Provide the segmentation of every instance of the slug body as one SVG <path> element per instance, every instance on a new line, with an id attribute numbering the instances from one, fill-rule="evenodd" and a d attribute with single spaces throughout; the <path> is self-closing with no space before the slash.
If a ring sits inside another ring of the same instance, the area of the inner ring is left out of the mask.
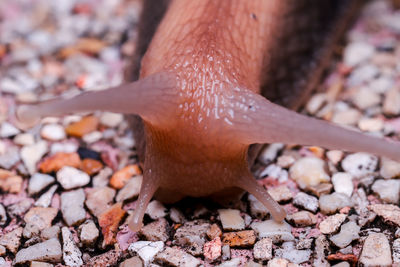
<path id="1" fill-rule="evenodd" d="M 399 144 L 368 136 L 321 121 L 303 116 L 268 101 L 260 93 L 288 106 L 296 106 L 294 99 L 299 99 L 315 85 L 314 75 L 322 73 L 309 61 L 318 62 L 317 66 L 323 66 L 328 54 L 324 49 L 315 49 L 315 45 L 323 46 L 325 38 L 314 38 L 329 29 L 324 26 L 332 22 L 339 11 L 336 3 L 349 1 L 267 1 L 263 0 L 201 1 L 173 0 L 170 5 L 149 46 L 141 64 L 140 79 L 136 82 L 98 92 L 86 93 L 73 99 L 57 100 L 31 107 L 21 107 L 18 114 L 21 119 L 27 121 L 47 114 L 60 115 L 73 111 L 105 110 L 139 115 L 143 120 L 145 128 L 144 177 L 135 214 L 130 225 L 133 230 L 139 230 L 147 205 L 154 194 L 163 201 L 172 202 L 187 196 L 199 197 L 219 194 L 228 195 L 236 187 L 251 193 L 268 208 L 276 221 L 284 220 L 285 212 L 254 179 L 249 171 L 248 152 L 250 144 L 277 142 L 317 145 L 332 149 L 369 152 L 386 156 L 395 159 L 400 159 Z M 332 32 L 326 36 L 337 36 L 338 24 L 333 23 Z M 292 86 L 292 94 L 288 93 L 288 81 Z M 290 41 L 289 36 L 295 37 L 296 42 Z"/>

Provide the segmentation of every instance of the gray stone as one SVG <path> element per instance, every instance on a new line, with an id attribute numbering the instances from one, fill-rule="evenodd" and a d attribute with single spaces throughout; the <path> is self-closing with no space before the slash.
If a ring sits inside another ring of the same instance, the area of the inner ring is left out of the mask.
<path id="1" fill-rule="evenodd" d="M 8 147 L 4 154 L 0 153 L 0 167 L 6 169 L 10 169 L 19 162 L 20 158 L 20 155 L 18 147 L 14 146 L 10 147 Z"/>
<path id="2" fill-rule="evenodd" d="M 21 217 L 25 213 L 28 211 L 32 204 L 32 203 L 31 199 L 24 199 L 20 201 L 7 207 L 8 214 L 9 214 L 11 218 L 17 217 L 17 216 Z"/>
<path id="3" fill-rule="evenodd" d="M 191 221 L 187 222 L 176 230 L 174 237 L 174 243 L 183 247 L 187 247 L 187 251 L 191 254 L 196 256 L 201 255 L 203 251 L 203 247 L 206 241 L 206 235 L 211 226 L 210 224 L 202 221 Z"/>
<path id="4" fill-rule="evenodd" d="M 98 187 L 104 187 L 108 185 L 109 181 L 109 177 L 113 174 L 113 170 L 111 168 L 107 167 L 106 167 L 100 171 L 97 175 L 93 177 L 92 181 L 93 187 L 97 188 Z"/>
<path id="5" fill-rule="evenodd" d="M 95 224 L 92 220 L 89 220 L 80 226 L 80 239 L 83 244 L 87 246 L 93 246 L 97 239 L 99 235 L 99 231 Z"/>
<path id="6" fill-rule="evenodd" d="M 200 265 L 201 264 L 200 260 L 181 250 L 177 248 L 166 247 L 165 250 L 160 253 L 159 252 L 156 256 L 156 261 L 160 262 L 161 263 L 167 265 L 183 267 L 195 267 Z"/>
<path id="7" fill-rule="evenodd" d="M 359 238 L 359 234 L 360 228 L 355 222 L 351 221 L 350 222 L 343 224 L 339 233 L 330 237 L 330 239 L 337 247 L 342 248 L 346 247 L 347 246 L 354 240 Z"/>
<path id="8" fill-rule="evenodd" d="M 219 267 L 236 267 L 240 265 L 240 259 L 238 258 L 234 258 L 228 261 L 226 261 L 216 266 Z"/>
<path id="9" fill-rule="evenodd" d="M 63 246 L 63 259 L 64 263 L 68 266 L 81 266 L 83 263 L 82 258 L 82 254 L 78 247 L 77 247 L 75 243 L 71 232 L 68 228 L 69 227 L 62 227 L 61 232 L 62 232 Z"/>
<path id="10" fill-rule="evenodd" d="M 84 221 L 86 216 L 86 212 L 84 208 L 85 194 L 82 188 L 74 191 L 65 192 L 61 194 L 61 209 L 64 220 L 69 226 L 75 225 L 79 224 Z"/>
<path id="11" fill-rule="evenodd" d="M 14 254 L 18 251 L 17 250 L 21 243 L 21 238 L 23 230 L 23 228 L 21 227 L 19 227 L 14 230 L 5 234 L 3 234 L 0 238 L 0 245 L 4 246 L 5 247 L 11 252 Z"/>
<path id="12" fill-rule="evenodd" d="M 293 200 L 293 204 L 297 206 L 305 209 L 310 211 L 314 213 L 318 210 L 319 206 L 318 199 L 315 197 L 302 192 L 298 192 L 300 193 L 297 193 Z"/>
<path id="13" fill-rule="evenodd" d="M 53 238 L 46 241 L 42 242 L 21 250 L 17 252 L 14 262 L 16 264 L 20 264 L 29 261 L 41 261 L 52 262 L 56 263 L 61 262 L 62 257 L 62 253 L 61 246 L 58 240 Z"/>
<path id="14" fill-rule="evenodd" d="M 55 179 L 55 178 L 49 175 L 40 173 L 36 173 L 29 178 L 28 191 L 31 196 L 32 195 L 36 194 L 43 190 L 44 188 L 53 183 L 54 183 Z"/>
<path id="15" fill-rule="evenodd" d="M 334 192 L 334 193 L 327 195 L 322 195 L 319 199 L 319 205 L 322 213 L 326 214 L 330 214 L 334 213 L 342 208 L 352 206 L 352 204 L 349 197 L 348 196 L 341 193 L 338 193 Z"/>
<path id="16" fill-rule="evenodd" d="M 49 227 L 42 230 L 41 234 L 41 238 L 45 240 L 48 240 L 52 238 L 57 238 L 57 240 L 60 233 L 60 227 L 58 225 L 54 225 L 54 226 Z"/>
<path id="17" fill-rule="evenodd" d="M 49 207 L 51 203 L 52 198 L 58 187 L 58 185 L 53 185 L 49 190 L 42 194 L 38 200 L 36 201 L 34 205 L 36 206 L 43 207 Z"/>
<path id="18" fill-rule="evenodd" d="M 167 211 L 165 207 L 161 202 L 157 200 L 152 200 L 148 205 L 146 210 L 146 214 L 147 214 L 154 220 L 165 217 L 166 215 L 166 211 Z"/>
<path id="19" fill-rule="evenodd" d="M 286 259 L 290 261 L 291 262 L 299 264 L 308 261 L 311 255 L 312 251 L 308 249 L 304 250 L 297 250 L 295 247 L 294 242 L 284 242 L 281 249 L 279 249 L 275 250 L 274 255 L 276 257 L 278 257 Z"/>
<path id="20" fill-rule="evenodd" d="M 393 243 L 392 249 L 393 251 L 393 262 L 396 263 L 400 263 L 400 239 L 395 239 Z"/>
<path id="21" fill-rule="evenodd" d="M 143 176 L 135 176 L 131 178 L 124 187 L 120 190 L 119 191 L 116 197 L 116 201 L 119 202 L 120 202 L 137 197 L 139 194 Z"/>
<path id="22" fill-rule="evenodd" d="M 109 187 L 97 187 L 99 188 L 95 188 L 88 192 L 87 197 L 87 199 L 85 203 L 88 208 L 92 214 L 98 217 L 106 210 L 111 206 L 110 204 L 112 203 L 115 195 L 115 190 Z"/>
<path id="23" fill-rule="evenodd" d="M 168 231 L 169 227 L 168 222 L 163 218 L 157 220 L 142 227 L 141 231 L 140 229 L 140 234 L 144 236 L 147 240 L 152 241 L 167 241 L 169 237 Z"/>
<path id="24" fill-rule="evenodd" d="M 261 240 L 255 243 L 253 251 L 254 258 L 257 260 L 262 260 L 262 261 L 266 260 L 270 260 L 272 257 L 272 240 L 269 238 L 262 238 Z"/>
<path id="25" fill-rule="evenodd" d="M 372 190 L 377 194 L 378 194 L 380 199 L 387 203 L 397 204 L 399 202 L 400 186 L 400 181 L 391 179 L 392 180 L 384 180 L 380 179 L 375 182 L 372 186 Z"/>
<path id="26" fill-rule="evenodd" d="M 295 239 L 291 233 L 291 226 L 284 221 L 282 223 L 278 223 L 273 220 L 267 220 L 265 221 L 257 222 L 253 222 L 250 226 L 252 229 L 256 231 L 260 239 L 261 238 L 270 238 L 275 243 L 282 241 L 291 241 Z"/>
<path id="27" fill-rule="evenodd" d="M 326 235 L 320 235 L 316 238 L 315 243 L 314 256 L 313 265 L 313 266 L 324 267 L 330 267 L 330 265 L 325 256 L 325 252 L 327 252 L 330 246 L 325 236 Z"/>
<path id="28" fill-rule="evenodd" d="M 392 266 L 392 262 L 391 251 L 390 247 L 389 242 L 385 235 L 381 233 L 371 233 L 366 239 L 364 243 L 360 258 L 359 259 L 360 263 L 366 266 L 381 266 L 383 267 L 388 266 Z"/>

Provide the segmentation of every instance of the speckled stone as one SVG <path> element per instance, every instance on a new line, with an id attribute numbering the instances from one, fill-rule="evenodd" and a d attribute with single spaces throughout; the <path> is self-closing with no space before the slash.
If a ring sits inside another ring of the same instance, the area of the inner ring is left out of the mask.
<path id="1" fill-rule="evenodd" d="M 354 177 L 359 178 L 363 177 L 374 172 L 375 171 L 377 167 L 378 161 L 377 157 L 367 153 L 362 152 L 358 152 L 358 153 L 351 154 L 345 157 L 342 162 L 341 164 L 343 169 L 348 173 Z"/>
<path id="2" fill-rule="evenodd" d="M 200 260 L 199 260 L 187 253 L 177 248 L 166 247 L 165 250 L 160 253 L 159 252 L 156 256 L 156 261 L 157 261 L 163 264 L 168 265 L 179 267 L 195 267 L 200 265 L 201 264 Z"/>
<path id="3" fill-rule="evenodd" d="M 17 252 L 19 245 L 20 247 L 23 228 L 21 227 L 19 227 L 14 230 L 5 234 L 2 234 L 1 238 L 0 236 L 0 245 L 4 246 L 5 247 L 11 252 L 14 254 Z"/>
<path id="4" fill-rule="evenodd" d="M 40 261 L 52 262 L 56 263 L 61 262 L 62 256 L 62 252 L 60 243 L 57 239 L 53 238 L 48 240 L 41 243 L 36 244 L 24 249 L 19 250 L 15 258 L 14 263 L 17 264 L 35 260 Z"/>
<path id="5" fill-rule="evenodd" d="M 71 232 L 68 228 L 69 227 L 62 227 L 61 232 L 62 232 L 63 248 L 63 260 L 67 266 L 81 266 L 83 263 L 82 258 L 82 254 L 81 252 L 75 243 Z"/>
<path id="6" fill-rule="evenodd" d="M 316 216 L 310 212 L 306 211 L 300 211 L 286 216 L 287 221 L 291 222 L 292 223 L 297 226 L 310 226 L 316 224 L 317 220 Z"/>
<path id="7" fill-rule="evenodd" d="M 261 240 L 255 243 L 253 253 L 255 259 L 264 261 L 265 260 L 270 260 L 272 257 L 272 240 L 269 238 L 262 238 Z"/>
<path id="8" fill-rule="evenodd" d="M 298 192 L 300 193 L 297 193 L 293 200 L 293 204 L 300 207 L 310 211 L 314 213 L 318 210 L 319 206 L 319 203 L 317 198 L 313 196 L 307 194 L 303 192 Z"/>
<path id="9" fill-rule="evenodd" d="M 385 235 L 381 233 L 371 233 L 366 239 L 364 243 L 361 255 L 359 260 L 362 265 L 367 266 L 392 266 L 392 262 L 391 251 L 390 247 L 389 242 Z"/>

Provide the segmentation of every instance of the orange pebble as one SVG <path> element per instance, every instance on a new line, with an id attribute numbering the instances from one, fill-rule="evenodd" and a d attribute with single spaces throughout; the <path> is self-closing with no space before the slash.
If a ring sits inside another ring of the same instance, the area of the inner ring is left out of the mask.
<path id="1" fill-rule="evenodd" d="M 103 243 L 103 247 L 114 244 L 116 241 L 115 237 L 118 229 L 119 224 L 122 219 L 125 215 L 126 213 L 122 208 L 122 203 L 116 203 L 103 213 L 99 216 L 99 224 L 101 228 L 104 238 Z"/>
<path id="2" fill-rule="evenodd" d="M 119 189 L 123 188 L 126 183 L 134 176 L 142 174 L 141 173 L 141 171 L 138 165 L 134 164 L 127 166 L 113 174 L 113 175 L 110 180 L 110 184 L 113 188 L 118 189 Z"/>
<path id="3" fill-rule="evenodd" d="M 56 154 L 43 160 L 39 165 L 39 170 L 44 173 L 56 172 L 60 169 L 65 166 L 69 166 L 77 168 L 81 166 L 81 160 L 77 152 L 71 153 L 60 152 Z"/>
<path id="4" fill-rule="evenodd" d="M 81 170 L 82 170 L 88 174 L 91 175 L 98 173 L 103 167 L 103 164 L 99 161 L 93 159 L 87 158 L 83 160 L 81 166 Z"/>
<path id="5" fill-rule="evenodd" d="M 83 118 L 79 121 L 71 124 L 66 127 L 66 131 L 68 135 L 74 136 L 76 137 L 80 137 L 97 129 L 99 123 L 99 119 L 97 117 L 93 116 L 88 116 Z"/>

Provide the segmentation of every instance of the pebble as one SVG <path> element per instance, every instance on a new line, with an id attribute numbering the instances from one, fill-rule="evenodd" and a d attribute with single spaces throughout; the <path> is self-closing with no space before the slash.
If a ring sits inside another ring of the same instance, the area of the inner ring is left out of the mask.
<path id="1" fill-rule="evenodd" d="M 103 241 L 103 247 L 114 244 L 116 241 L 115 237 L 117 232 L 118 227 L 122 219 L 125 215 L 126 211 L 122 209 L 122 203 L 116 203 L 101 214 L 98 218 L 99 225 L 101 228 L 102 233 L 104 238 Z"/>
<path id="2" fill-rule="evenodd" d="M 67 126 L 65 130 L 68 135 L 73 136 L 80 138 L 87 134 L 96 130 L 98 126 L 99 120 L 97 117 L 93 116 L 88 116 L 83 118 L 79 121 L 71 124 Z"/>
<path id="3" fill-rule="evenodd" d="M 240 216 L 240 212 L 239 210 L 231 209 L 219 209 L 218 211 L 222 226 L 224 230 L 231 230 L 235 231 L 239 230 L 243 230 L 245 227 L 244 219 Z"/>
<path id="4" fill-rule="evenodd" d="M 317 93 L 316 95 L 315 93 L 307 103 L 306 108 L 307 112 L 312 115 L 316 114 L 324 105 L 327 101 L 327 94 L 323 93 Z"/>
<path id="5" fill-rule="evenodd" d="M 400 263 L 400 239 L 395 239 L 393 242 L 392 248 L 393 252 L 393 262 L 396 263 Z"/>
<path id="6" fill-rule="evenodd" d="M 222 244 L 221 240 L 219 236 L 216 237 L 210 241 L 205 243 L 203 248 L 204 252 L 204 256 L 206 260 L 211 262 L 217 259 L 221 256 L 222 250 Z"/>
<path id="7" fill-rule="evenodd" d="M 344 214 L 336 214 L 334 215 L 328 216 L 327 218 L 322 221 L 319 225 L 319 230 L 324 234 L 331 234 L 337 231 L 342 223 L 344 222 L 347 216 Z"/>
<path id="8" fill-rule="evenodd" d="M 0 166 L 1 168 L 10 169 L 17 164 L 20 160 L 20 152 L 18 148 L 14 146 L 10 147 L 7 147 L 7 150 L 4 146 L 4 153 L 1 153 L 0 151 Z"/>
<path id="9" fill-rule="evenodd" d="M 356 125 L 362 115 L 357 109 L 353 109 L 352 108 L 345 110 L 341 111 L 337 111 L 333 114 L 332 121 L 333 123 L 343 125 Z"/>
<path id="10" fill-rule="evenodd" d="M 388 90 L 385 94 L 383 104 L 383 108 L 382 110 L 385 115 L 391 116 L 395 116 L 400 114 L 400 94 L 399 90 L 395 87 L 392 87 L 394 88 Z"/>
<path id="11" fill-rule="evenodd" d="M 0 245 L 0 256 L 4 256 L 6 253 L 6 248 L 4 246 Z M 1 263 L 0 265 L 1 267 Z"/>
<path id="12" fill-rule="evenodd" d="M 24 199 L 20 201 L 7 207 L 7 209 L 8 213 L 11 218 L 20 217 L 22 216 L 28 211 L 32 204 L 31 199 Z"/>
<path id="13" fill-rule="evenodd" d="M 400 163 L 384 157 L 382 157 L 381 162 L 380 175 L 385 179 L 393 178 L 398 177 L 400 176 Z"/>
<path id="14" fill-rule="evenodd" d="M 255 232 L 252 230 L 243 230 L 245 231 L 231 232 L 223 233 L 222 236 L 222 242 L 224 245 L 228 245 L 231 247 L 248 247 L 254 245 L 256 238 Z"/>
<path id="15" fill-rule="evenodd" d="M 86 246 L 92 247 L 95 243 L 96 242 L 98 237 L 99 237 L 99 231 L 96 226 L 94 222 L 92 220 L 88 220 L 80 226 L 80 239 L 82 243 Z"/>
<path id="16" fill-rule="evenodd" d="M 269 144 L 266 148 L 263 149 L 258 157 L 258 160 L 267 165 L 268 164 L 275 160 L 275 159 L 280 151 L 284 148 L 284 144 L 280 143 L 271 143 L 273 144 Z"/>
<path id="17" fill-rule="evenodd" d="M 379 216 L 383 217 L 384 220 L 389 221 L 397 225 L 398 226 L 400 226 L 400 209 L 398 206 L 390 204 L 375 204 L 367 206 L 369 207 L 367 208 L 372 211 L 378 215 Z"/>
<path id="18" fill-rule="evenodd" d="M 356 178 L 361 178 L 367 175 L 372 173 L 376 170 L 378 163 L 378 159 L 377 157 L 367 153 L 362 152 L 358 152 L 358 153 L 351 154 L 345 157 L 342 162 L 341 165 L 345 172 L 349 173 L 351 175 Z"/>
<path id="19" fill-rule="evenodd" d="M 363 118 L 358 122 L 358 126 L 360 130 L 364 131 L 373 132 L 377 132 L 381 131 L 384 127 L 384 122 L 382 119 L 376 118 Z"/>
<path id="20" fill-rule="evenodd" d="M 216 237 L 220 237 L 222 236 L 222 232 L 218 225 L 214 223 L 210 227 L 207 231 L 207 235 L 209 239 L 215 239 Z"/>
<path id="21" fill-rule="evenodd" d="M 0 245 L 1 245 L 7 248 L 11 253 L 15 254 L 17 251 L 21 243 L 21 239 L 23 231 L 23 227 L 19 227 L 14 230 L 5 234 L 2 234 L 1 238 L 0 236 Z"/>
<path id="22" fill-rule="evenodd" d="M 371 233 L 366 239 L 363 246 L 359 262 L 365 266 L 392 266 L 392 262 L 391 251 L 390 247 L 389 242 L 385 235 L 381 233 Z"/>
<path id="23" fill-rule="evenodd" d="M 254 222 L 249 226 L 257 233 L 259 238 L 268 238 L 272 239 L 274 243 L 276 243 L 282 241 L 291 241 L 295 239 L 291 233 L 291 226 L 284 221 L 282 223 L 278 223 L 273 220 L 267 220 L 265 221 L 258 222 Z"/>
<path id="24" fill-rule="evenodd" d="M 339 233 L 330 237 L 330 239 L 336 246 L 340 248 L 344 248 L 348 246 L 352 241 L 358 239 L 359 237 L 358 232 L 359 234 L 360 228 L 355 222 L 351 221 L 350 222 L 343 224 Z"/>
<path id="25" fill-rule="evenodd" d="M 347 80 L 347 86 L 358 86 L 364 83 L 372 80 L 378 76 L 379 75 L 379 71 L 378 67 L 372 64 L 363 64 L 353 70 Z"/>
<path id="26" fill-rule="evenodd" d="M 52 141 L 57 141 L 62 140 L 66 138 L 66 134 L 64 129 L 61 125 L 57 124 L 47 124 L 43 126 L 40 133 L 42 138 Z"/>
<path id="27" fill-rule="evenodd" d="M 94 159 L 86 158 L 87 159 L 83 159 L 81 164 L 80 169 L 89 175 L 93 175 L 99 172 L 103 168 L 103 164 L 99 161 Z"/>
<path id="28" fill-rule="evenodd" d="M 166 247 L 162 252 L 157 254 L 156 257 L 156 261 L 160 262 L 162 264 L 174 266 L 179 267 L 195 267 L 200 265 L 201 264 L 200 260 L 199 260 L 187 253 L 186 253 L 178 248 L 176 248 Z"/>
<path id="29" fill-rule="evenodd" d="M 233 267 L 240 266 L 241 260 L 240 262 L 240 258 L 234 258 L 228 261 L 226 261 L 216 266 L 219 267 Z"/>
<path id="30" fill-rule="evenodd" d="M 106 210 L 110 207 L 113 201 L 115 194 L 115 190 L 109 187 L 104 187 L 94 188 L 87 193 L 87 198 L 85 203 L 87 207 L 94 216 L 98 217 Z"/>
<path id="31" fill-rule="evenodd" d="M 352 99 L 354 104 L 360 109 L 362 110 L 378 105 L 380 102 L 380 98 L 379 94 L 367 88 L 361 88 L 363 89 L 359 89 Z"/>
<path id="32" fill-rule="evenodd" d="M 35 261 L 33 260 L 39 261 L 52 262 L 56 263 L 61 262 L 62 257 L 62 253 L 61 246 L 58 239 L 53 238 L 48 240 L 41 243 L 36 244 L 24 249 L 19 250 L 15 258 L 14 263 L 19 264 L 24 263 L 28 261 Z"/>
<path id="33" fill-rule="evenodd" d="M 273 248 L 272 240 L 269 238 L 262 238 L 261 240 L 255 243 L 253 250 L 254 259 L 263 261 L 270 260 L 272 257 L 272 246 Z"/>
<path id="34" fill-rule="evenodd" d="M 57 180 L 61 185 L 63 188 L 68 190 L 87 185 L 90 181 L 90 177 L 88 174 L 73 167 L 67 166 L 63 166 L 56 174 Z"/>
<path id="35" fill-rule="evenodd" d="M 133 176 L 140 175 L 141 171 L 138 165 L 129 165 L 125 167 L 118 171 L 113 174 L 110 180 L 110 184 L 113 188 L 118 189 L 122 189 Z"/>
<path id="36" fill-rule="evenodd" d="M 273 187 L 268 189 L 268 192 L 275 201 L 280 202 L 285 202 L 291 200 L 293 196 L 292 193 L 289 188 L 285 185 L 278 185 L 280 186 Z"/>
<path id="37" fill-rule="evenodd" d="M 281 249 L 279 249 L 275 250 L 274 255 L 275 257 L 284 258 L 290 261 L 290 262 L 299 264 L 308 261 L 311 255 L 312 251 L 308 249 L 304 250 L 297 250 L 295 247 L 294 242 L 284 242 Z"/>
<path id="38" fill-rule="evenodd" d="M 64 263 L 68 266 L 79 266 L 83 265 L 82 257 L 82 253 L 77 246 L 74 241 L 73 235 L 72 234 L 68 227 L 62 227 L 61 231 L 62 235 L 63 245 L 63 259 Z"/>
<path id="39" fill-rule="evenodd" d="M 14 126 L 10 123 L 6 122 L 2 122 L 0 128 L 0 137 L 3 138 L 8 138 L 14 136 L 15 136 L 20 133 L 20 130 Z"/>
<path id="40" fill-rule="evenodd" d="M 100 171 L 97 175 L 93 177 L 92 181 L 93 187 L 97 188 L 98 187 L 104 187 L 108 185 L 109 181 L 109 179 L 108 179 L 112 174 L 112 169 L 108 167 L 106 167 Z"/>
<path id="41" fill-rule="evenodd" d="M 250 193 L 248 196 L 248 199 L 250 203 L 250 209 L 251 215 L 255 217 L 262 218 L 266 217 L 269 213 L 268 209 L 259 201 L 252 195 Z"/>
<path id="42" fill-rule="evenodd" d="M 90 267 L 105 266 L 117 266 L 119 261 L 122 256 L 122 252 L 120 250 L 114 249 L 113 250 L 109 250 L 109 251 L 99 255 L 93 257 L 86 262 L 85 261 L 86 266 Z"/>
<path id="43" fill-rule="evenodd" d="M 298 192 L 300 193 L 297 193 L 293 200 L 293 204 L 297 206 L 305 209 L 310 211 L 314 213 L 318 210 L 319 206 L 319 203 L 317 198 L 313 196 L 307 194 L 303 192 Z"/>
<path id="44" fill-rule="evenodd" d="M 159 201 L 157 200 L 152 200 L 148 205 L 146 210 L 146 214 L 147 214 L 154 220 L 165 217 L 167 213 L 165 212 L 167 211 L 165 206 Z"/>
<path id="45" fill-rule="evenodd" d="M 280 258 L 275 258 L 269 261 L 268 262 L 267 267 L 288 267 L 289 262 L 288 261 L 288 260 Z"/>
<path id="46" fill-rule="evenodd" d="M 337 172 L 339 173 L 335 173 L 332 177 L 332 182 L 335 192 L 340 193 L 342 193 L 348 196 L 349 197 L 351 197 L 354 187 L 352 180 L 352 176 L 350 174 L 343 172 Z"/>
<path id="47" fill-rule="evenodd" d="M 78 154 L 79 153 L 73 152 L 69 153 L 63 152 L 59 152 L 47 158 L 42 161 L 39 166 L 40 171 L 46 173 L 56 172 L 58 171 L 65 166 L 71 166 L 69 167 L 79 168 L 81 165 L 81 160 Z"/>
<path id="48" fill-rule="evenodd" d="M 342 160 L 344 155 L 343 151 L 337 150 L 329 150 L 331 151 L 327 151 L 326 154 L 327 158 L 335 165 L 336 165 Z"/>
<path id="49" fill-rule="evenodd" d="M 299 227 L 309 226 L 313 225 L 317 223 L 317 219 L 315 215 L 308 211 L 300 211 L 289 215 L 287 215 L 286 220 L 290 222 Z"/>
<path id="50" fill-rule="evenodd" d="M 77 190 L 66 192 L 61 193 L 61 210 L 63 217 L 64 221 L 70 226 L 79 224 L 84 221 L 86 216 L 86 212 L 84 208 L 85 194 L 84 189 L 77 189 Z"/>
<path id="51" fill-rule="evenodd" d="M 129 180 L 124 187 L 120 190 L 118 192 L 116 199 L 117 202 L 121 202 L 129 199 L 136 198 L 139 194 L 143 178 L 143 176 L 139 175 L 140 176 L 136 176 Z"/>
<path id="52" fill-rule="evenodd" d="M 58 187 L 58 185 L 53 185 L 50 189 L 41 195 L 37 200 L 34 205 L 40 207 L 49 207 L 51 204 L 52 199 L 54 194 L 56 191 Z"/>
<path id="53" fill-rule="evenodd" d="M 45 240 L 48 240 L 52 238 L 57 238 L 57 240 L 60 233 L 60 227 L 58 225 L 54 225 L 54 226 L 49 227 L 42 230 L 41 233 L 41 238 Z"/>
<path id="54" fill-rule="evenodd" d="M 167 220 L 163 218 L 161 218 L 157 220 L 146 225 L 141 228 L 140 233 L 140 234 L 144 236 L 146 240 L 153 241 L 161 241 L 166 242 L 169 238 L 169 233 L 168 235 L 169 230 L 169 226 Z"/>
<path id="55" fill-rule="evenodd" d="M 311 186 L 315 186 L 321 183 L 330 181 L 330 177 L 325 171 L 324 167 L 326 162 L 318 158 L 314 157 L 305 157 L 298 160 L 291 166 L 290 171 L 290 175 L 292 179 L 296 181 L 301 188 L 305 188 Z"/>
<path id="56" fill-rule="evenodd" d="M 376 181 L 375 182 L 372 186 L 372 190 L 377 194 L 378 194 L 380 199 L 384 202 L 387 203 L 398 204 L 399 200 L 400 190 L 400 181 L 398 180 L 385 180 L 381 179 Z"/>
<path id="57" fill-rule="evenodd" d="M 55 208 L 54 208 L 33 207 L 25 214 L 24 219 L 25 223 L 37 226 L 39 230 L 42 230 L 48 227 L 50 227 L 52 222 L 56 216 L 58 212 L 59 211 Z"/>
<path id="58" fill-rule="evenodd" d="M 143 264 L 139 257 L 135 256 L 136 257 L 132 257 L 128 259 L 127 259 L 120 263 L 119 267 L 143 267 Z"/>
<path id="59" fill-rule="evenodd" d="M 3 205 L 1 203 L 0 206 L 0 225 L 4 225 L 5 224 L 7 220 L 7 216 L 6 211 Z"/>
<path id="60" fill-rule="evenodd" d="M 21 158 L 25 165 L 29 173 L 32 175 L 36 172 L 36 164 L 40 161 L 44 154 L 48 152 L 47 142 L 45 141 L 38 141 L 36 144 L 25 146 L 21 149 L 20 153 Z"/>
<path id="61" fill-rule="evenodd" d="M 206 241 L 207 232 L 212 226 L 208 223 L 204 222 L 200 220 L 192 221 L 187 222 L 177 229 L 174 235 L 174 244 L 180 245 L 186 247 L 187 247 L 187 252 L 195 256 L 200 256 L 203 251 L 203 247 Z"/>
<path id="62" fill-rule="evenodd" d="M 341 209 L 345 207 L 352 206 L 351 200 L 350 199 L 347 195 L 340 193 L 334 192 L 334 193 L 327 195 L 322 195 L 319 199 L 319 206 L 321 210 L 322 213 L 327 214 L 332 214 Z"/>
<path id="63" fill-rule="evenodd" d="M 136 242 L 131 244 L 128 249 L 131 253 L 137 253 L 137 254 L 143 261 L 145 265 L 146 266 L 147 266 L 153 261 L 156 254 L 163 250 L 164 248 L 164 243 L 161 241 L 152 242 L 150 241 L 138 241 Z"/>
<path id="64" fill-rule="evenodd" d="M 55 182 L 55 178 L 49 175 L 40 173 L 34 173 L 29 180 L 28 189 L 29 194 L 32 195 L 39 193 L 41 191 L 49 185 Z"/>
<path id="65" fill-rule="evenodd" d="M 123 120 L 123 115 L 119 113 L 106 112 L 102 112 L 104 113 L 100 116 L 100 123 L 105 126 L 113 128 L 114 127 L 118 126 Z"/>
<path id="66" fill-rule="evenodd" d="M 21 191 L 23 180 L 21 176 L 16 175 L 12 172 L 0 169 L 0 189 L 1 189 L 6 192 L 13 193 L 18 193 Z"/>
<path id="67" fill-rule="evenodd" d="M 279 156 L 277 160 L 277 164 L 282 168 L 289 168 L 296 160 L 293 156 L 287 155 L 281 155 L 283 156 Z"/>
<path id="68" fill-rule="evenodd" d="M 371 58 L 374 54 L 375 48 L 371 45 L 365 42 L 353 42 L 347 45 L 346 46 L 343 56 L 343 60 L 345 64 L 351 67 L 355 66 L 366 61 Z"/>
<path id="69" fill-rule="evenodd" d="M 53 267 L 54 265 L 49 263 L 36 261 L 32 261 L 30 265 L 30 267 Z"/>

